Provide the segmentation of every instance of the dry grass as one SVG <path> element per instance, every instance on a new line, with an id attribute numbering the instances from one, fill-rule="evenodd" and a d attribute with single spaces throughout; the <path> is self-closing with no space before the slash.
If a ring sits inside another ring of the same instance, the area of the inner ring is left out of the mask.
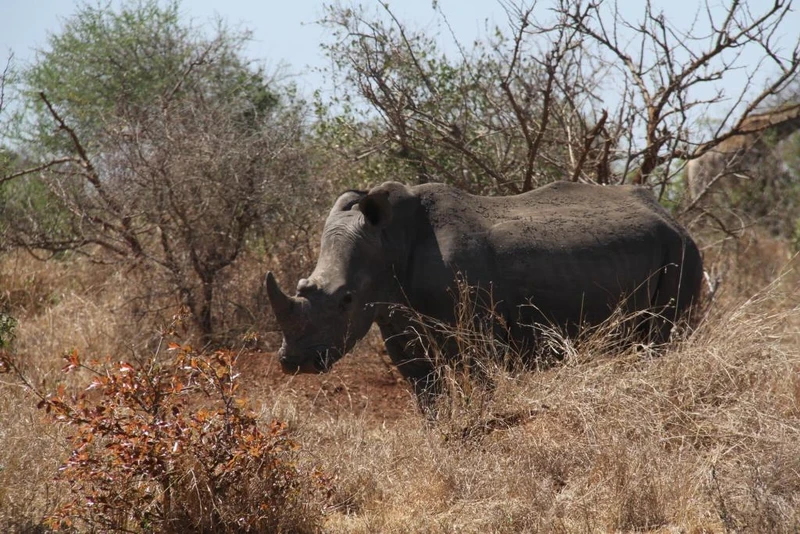
<path id="1" fill-rule="evenodd" d="M 456 532 L 713 531 L 792 532 L 800 528 L 800 356 L 799 348 L 800 308 L 783 301 L 777 286 L 746 302 L 718 311 L 694 333 L 658 355 L 642 348 L 615 355 L 604 351 L 602 338 L 584 344 L 561 364 L 546 371 L 511 375 L 495 370 L 492 394 L 478 402 L 475 388 L 461 391 L 472 399 L 458 398 L 432 425 L 413 417 L 390 427 L 367 428 L 356 417 L 334 421 L 298 420 L 306 448 L 315 451 L 338 476 L 339 494 L 329 514 L 328 529 L 333 532 Z"/>
<path id="2" fill-rule="evenodd" d="M 261 406 L 265 416 L 287 419 L 309 466 L 319 466 L 333 477 L 331 502 L 325 504 L 325 532 L 572 532 L 601 531 L 712 532 L 796 532 L 800 527 L 800 300 L 796 272 L 761 288 L 739 285 L 731 280 L 761 281 L 766 261 L 763 246 L 750 258 L 725 263 L 727 277 L 708 316 L 698 329 L 658 352 L 643 346 L 611 350 L 606 337 L 600 334 L 581 340 L 556 340 L 568 348 L 565 360 L 538 372 L 512 373 L 490 366 L 490 391 L 478 382 L 454 380 L 436 421 L 414 411 L 407 391 L 400 396 L 402 407 L 383 420 L 351 398 L 342 409 L 320 409 L 318 398 L 342 390 L 354 393 L 360 367 L 376 359 L 374 354 L 346 358 L 330 376 L 312 377 L 283 382 L 277 389 L 246 381 L 247 396 Z M 27 361 L 27 371 L 38 380 L 58 381 L 59 354 L 74 347 L 97 354 L 125 350 L 132 345 L 132 327 L 118 312 L 122 278 L 79 263 L 65 266 L 30 267 L 24 275 L 7 260 L 0 269 L 5 293 L 19 291 L 5 301 L 20 319 L 15 349 Z M 29 398 L 17 386 L 3 382 L 0 406 L 0 526 L 18 530 L 35 527 L 59 499 L 52 475 L 64 456 L 63 430 L 44 424 Z M 384 394 L 360 380 L 363 396 Z M 773 255 L 776 265 L 784 261 L 783 251 Z"/>
<path id="3" fill-rule="evenodd" d="M 24 253 L 5 256 L 0 264 L 0 311 L 8 310 L 16 319 L 14 350 L 20 355 L 19 361 L 24 372 L 44 389 L 53 389 L 63 381 L 60 355 L 77 348 L 83 354 L 110 354 L 124 346 L 119 340 L 117 305 L 122 297 L 121 292 L 111 291 L 109 287 L 119 287 L 117 276 L 106 268 L 79 261 L 41 262 Z M 53 478 L 68 453 L 65 437 L 68 429 L 45 423 L 42 414 L 36 407 L 38 400 L 7 375 L 0 375 L 0 480 L 0 524 L 5 530 L 28 531 L 41 526 L 44 516 L 60 502 L 61 496 Z"/>

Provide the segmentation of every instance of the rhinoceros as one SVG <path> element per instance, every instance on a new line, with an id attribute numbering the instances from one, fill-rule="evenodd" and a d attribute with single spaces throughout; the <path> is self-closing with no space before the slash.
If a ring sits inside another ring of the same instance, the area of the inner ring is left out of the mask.
<path id="1" fill-rule="evenodd" d="M 410 343 L 410 314 L 391 312 L 393 303 L 445 324 L 455 322 L 455 301 L 459 282 L 490 292 L 495 313 L 502 317 L 514 337 L 530 336 L 533 329 L 525 325 L 546 324 L 566 327 L 603 322 L 623 301 L 624 310 L 641 311 L 655 322 L 646 326 L 656 340 L 666 340 L 675 321 L 688 311 L 700 292 L 703 270 L 699 250 L 686 231 L 658 204 L 649 190 L 635 186 L 602 186 L 560 181 L 523 194 L 504 197 L 476 196 L 445 184 L 406 185 L 390 181 L 367 191 L 347 190 L 336 200 L 324 224 L 318 261 L 311 275 L 298 281 L 296 296 L 285 295 L 270 271 L 266 277 L 267 294 L 284 337 L 278 356 L 284 372 L 324 373 L 377 323 L 392 361 L 420 395 L 430 386 L 435 364 Z"/>

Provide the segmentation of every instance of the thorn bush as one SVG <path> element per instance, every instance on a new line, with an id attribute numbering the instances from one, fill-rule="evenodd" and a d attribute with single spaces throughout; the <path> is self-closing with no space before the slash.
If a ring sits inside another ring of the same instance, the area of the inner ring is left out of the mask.
<path id="1" fill-rule="evenodd" d="M 88 384 L 79 394 L 69 393 L 63 384 L 53 393 L 42 393 L 27 381 L 8 352 L 2 354 L 4 370 L 15 373 L 40 398 L 38 405 L 52 421 L 74 428 L 69 438 L 71 452 L 56 477 L 70 489 L 62 503 L 48 518 L 49 527 L 59 530 L 191 532 L 301 532 L 318 530 L 323 502 L 331 492 L 329 479 L 318 469 L 304 469 L 298 464 L 299 446 L 292 438 L 286 423 L 275 419 L 263 426 L 245 400 L 237 396 L 236 353 L 219 350 L 207 355 L 181 343 L 167 343 L 143 362 L 112 361 L 84 363 L 76 350 L 65 356 L 64 372 L 89 375 Z"/>

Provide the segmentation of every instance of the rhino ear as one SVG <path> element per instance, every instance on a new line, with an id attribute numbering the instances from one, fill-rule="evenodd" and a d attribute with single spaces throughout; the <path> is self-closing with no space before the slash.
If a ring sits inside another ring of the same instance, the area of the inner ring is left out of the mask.
<path id="1" fill-rule="evenodd" d="M 389 224 L 392 218 L 392 207 L 388 199 L 389 193 L 385 190 L 372 190 L 358 202 L 358 207 L 368 222 L 375 226 L 385 227 Z"/>

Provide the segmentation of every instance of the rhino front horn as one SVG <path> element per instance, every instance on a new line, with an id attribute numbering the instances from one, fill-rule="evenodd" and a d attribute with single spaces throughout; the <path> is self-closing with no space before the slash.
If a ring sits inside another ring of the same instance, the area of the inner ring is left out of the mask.
<path id="1" fill-rule="evenodd" d="M 272 272 L 270 270 L 266 276 L 266 283 L 267 295 L 277 319 L 280 321 L 287 319 L 291 311 L 293 303 L 290 297 L 287 296 L 279 287 Z"/>

